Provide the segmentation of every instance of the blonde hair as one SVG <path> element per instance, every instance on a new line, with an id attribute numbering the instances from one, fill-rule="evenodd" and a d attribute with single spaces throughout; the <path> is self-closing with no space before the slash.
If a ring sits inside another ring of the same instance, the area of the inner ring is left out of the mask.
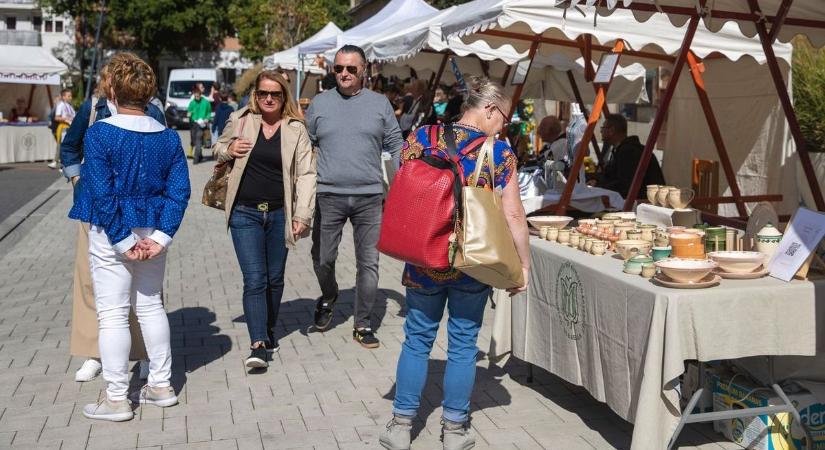
<path id="1" fill-rule="evenodd" d="M 462 112 L 472 109 L 482 109 L 491 103 L 503 106 L 509 104 L 509 98 L 504 92 L 502 87 L 486 78 L 473 76 L 468 79 L 467 86 L 468 90 L 462 105 Z"/>
<path id="2" fill-rule="evenodd" d="M 115 94 L 117 105 L 144 108 L 148 103 L 156 89 L 156 78 L 154 72 L 148 64 L 133 53 L 123 52 L 115 55 L 109 62 L 109 83 Z"/>
<path id="3" fill-rule="evenodd" d="M 298 120 L 303 122 L 303 117 L 293 97 L 288 84 L 283 76 L 277 72 L 272 70 L 264 70 L 259 73 L 255 80 L 254 87 L 250 94 L 249 109 L 256 114 L 260 114 L 261 110 L 257 100 L 256 92 L 262 80 L 265 79 L 277 82 L 281 87 L 283 94 L 283 102 L 281 114 L 283 119 L 289 120 L 290 119 Z"/>

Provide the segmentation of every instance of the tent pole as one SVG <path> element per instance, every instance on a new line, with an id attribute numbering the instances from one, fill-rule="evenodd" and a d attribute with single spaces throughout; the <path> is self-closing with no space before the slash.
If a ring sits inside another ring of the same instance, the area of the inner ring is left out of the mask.
<path id="1" fill-rule="evenodd" d="M 688 53 L 700 20 L 699 15 L 695 14 L 690 19 L 679 54 L 674 64 L 673 72 L 665 93 L 659 106 L 648 138 L 638 166 L 626 198 L 623 210 L 630 211 L 636 200 L 652 156 L 654 148 L 658 138 L 682 71 L 686 62 Z M 703 8 L 706 2 L 702 0 L 700 4 Z"/>
<path id="2" fill-rule="evenodd" d="M 572 192 L 577 180 L 578 174 L 583 163 L 588 144 L 593 137 L 595 129 L 601 114 L 602 107 L 606 99 L 606 94 L 610 84 L 600 84 L 598 90 L 594 104 L 593 110 L 590 115 L 585 133 L 580 142 L 577 149 L 574 161 L 571 168 L 565 188 L 557 205 L 556 215 L 564 215 L 566 211 L 572 196 Z M 613 52 L 620 54 L 624 51 L 624 41 L 620 40 L 614 45 Z"/>
<path id="3" fill-rule="evenodd" d="M 33 99 L 33 96 L 36 86 L 35 84 L 32 84 L 30 88 L 30 89 L 27 106 L 26 110 L 30 112 Z"/>
<path id="4" fill-rule="evenodd" d="M 500 84 L 504 87 L 506 87 L 507 80 L 508 80 L 512 67 L 511 65 L 508 65 L 502 78 Z"/>
<path id="5" fill-rule="evenodd" d="M 567 75 L 576 100 L 580 107 L 583 115 L 588 116 L 590 115 L 587 109 L 582 97 L 573 73 L 572 71 L 568 70 Z M 603 169 L 603 160 L 601 150 L 599 147 L 595 134 L 591 139 L 591 142 L 594 148 L 596 154 L 598 158 L 599 167 Z"/>
<path id="6" fill-rule="evenodd" d="M 701 74 L 704 68 L 692 51 L 688 51 L 687 58 L 695 88 L 719 156 L 725 175 L 727 179 L 736 205 L 737 211 L 740 216 L 747 216 L 747 211 L 742 200 L 742 195 L 725 145 L 712 106 L 708 97 L 703 78 Z"/>
<path id="7" fill-rule="evenodd" d="M 786 88 L 776 56 L 769 38 L 769 34 L 764 23 L 757 21 L 754 24 L 758 33 L 777 92 L 788 122 L 790 130 L 797 148 L 798 155 L 814 199 L 818 211 L 825 211 L 825 201 L 816 176 L 795 111 Z M 757 14 L 760 10 L 756 0 L 748 0 L 752 13 Z M 777 22 L 773 26 L 781 25 Z"/>
<path id="8" fill-rule="evenodd" d="M 598 87 L 592 83 L 593 79 L 595 76 L 595 68 L 593 67 L 592 56 L 592 35 L 587 34 L 577 39 L 581 42 L 580 51 L 584 59 L 585 79 L 594 88 L 594 92 L 598 92 Z M 603 109 L 603 113 L 606 117 L 610 112 L 606 102 L 605 102 Z M 601 158 L 600 163 L 601 165 Z"/>
<path id="9" fill-rule="evenodd" d="M 51 87 L 50 85 L 46 85 L 47 92 L 50 108 L 54 109 L 54 102 L 52 96 Z"/>
<path id="10" fill-rule="evenodd" d="M 429 91 L 434 93 L 436 88 L 440 82 L 447 64 L 449 57 L 449 53 L 445 52 L 443 56 L 438 70 L 432 82 L 429 87 Z"/>
<path id="11" fill-rule="evenodd" d="M 512 117 L 516 111 L 517 105 L 520 100 L 524 87 L 527 81 L 527 74 L 525 74 L 524 82 L 515 87 L 516 88 L 512 98 L 511 107 L 509 112 L 508 119 Z M 529 51 L 528 56 L 531 66 L 540 42 L 539 38 L 540 34 L 533 38 Z M 528 74 L 529 72 L 529 66 L 528 68 Z"/>
<path id="12" fill-rule="evenodd" d="M 772 46 L 775 41 L 785 21 L 790 10 L 790 7 L 793 0 L 783 0 L 783 1 L 779 8 L 775 19 L 771 28 L 769 38 L 768 36 L 768 41 Z"/>

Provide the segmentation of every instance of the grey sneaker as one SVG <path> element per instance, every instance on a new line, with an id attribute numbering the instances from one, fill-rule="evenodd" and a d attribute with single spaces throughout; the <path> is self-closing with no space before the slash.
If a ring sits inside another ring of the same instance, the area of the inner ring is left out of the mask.
<path id="1" fill-rule="evenodd" d="M 130 403 L 127 400 L 113 401 L 106 399 L 98 403 L 87 404 L 83 409 L 83 415 L 89 419 L 104 420 L 116 422 L 131 420 L 134 416 Z"/>
<path id="2" fill-rule="evenodd" d="M 442 419 L 442 434 L 443 450 L 467 450 L 472 449 L 475 445 L 475 437 L 469 425 L 469 421 L 460 423 Z"/>
<path id="3" fill-rule="evenodd" d="M 393 419 L 387 424 L 386 429 L 380 433 L 379 441 L 380 445 L 389 450 L 410 450 L 411 441 L 412 417 L 394 415 Z"/>
<path id="4" fill-rule="evenodd" d="M 146 385 L 132 396 L 132 400 L 134 403 L 154 405 L 160 407 L 168 407 L 176 405 L 178 402 L 174 389 L 170 386 L 160 387 L 153 387 Z"/>

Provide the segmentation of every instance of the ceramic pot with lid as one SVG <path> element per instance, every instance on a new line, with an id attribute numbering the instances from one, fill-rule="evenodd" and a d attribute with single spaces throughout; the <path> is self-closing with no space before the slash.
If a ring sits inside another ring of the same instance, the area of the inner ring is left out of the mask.
<path id="1" fill-rule="evenodd" d="M 758 232 L 756 238 L 756 249 L 761 253 L 765 254 L 768 260 L 771 258 L 779 246 L 783 235 L 774 225 L 769 223 Z"/>

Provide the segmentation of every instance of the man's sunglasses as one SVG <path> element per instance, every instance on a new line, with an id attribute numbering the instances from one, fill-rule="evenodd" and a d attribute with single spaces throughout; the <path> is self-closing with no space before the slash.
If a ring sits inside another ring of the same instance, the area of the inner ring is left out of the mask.
<path id="1" fill-rule="evenodd" d="M 349 74 L 356 75 L 358 70 L 357 66 L 353 66 L 335 65 L 334 68 L 334 72 L 337 74 L 341 74 L 346 68 L 346 70 Z"/>
<path id="2" fill-rule="evenodd" d="M 263 100 L 267 99 L 267 97 L 271 96 L 273 100 L 283 100 L 283 91 L 268 91 L 256 90 L 255 94 L 258 100 Z"/>

